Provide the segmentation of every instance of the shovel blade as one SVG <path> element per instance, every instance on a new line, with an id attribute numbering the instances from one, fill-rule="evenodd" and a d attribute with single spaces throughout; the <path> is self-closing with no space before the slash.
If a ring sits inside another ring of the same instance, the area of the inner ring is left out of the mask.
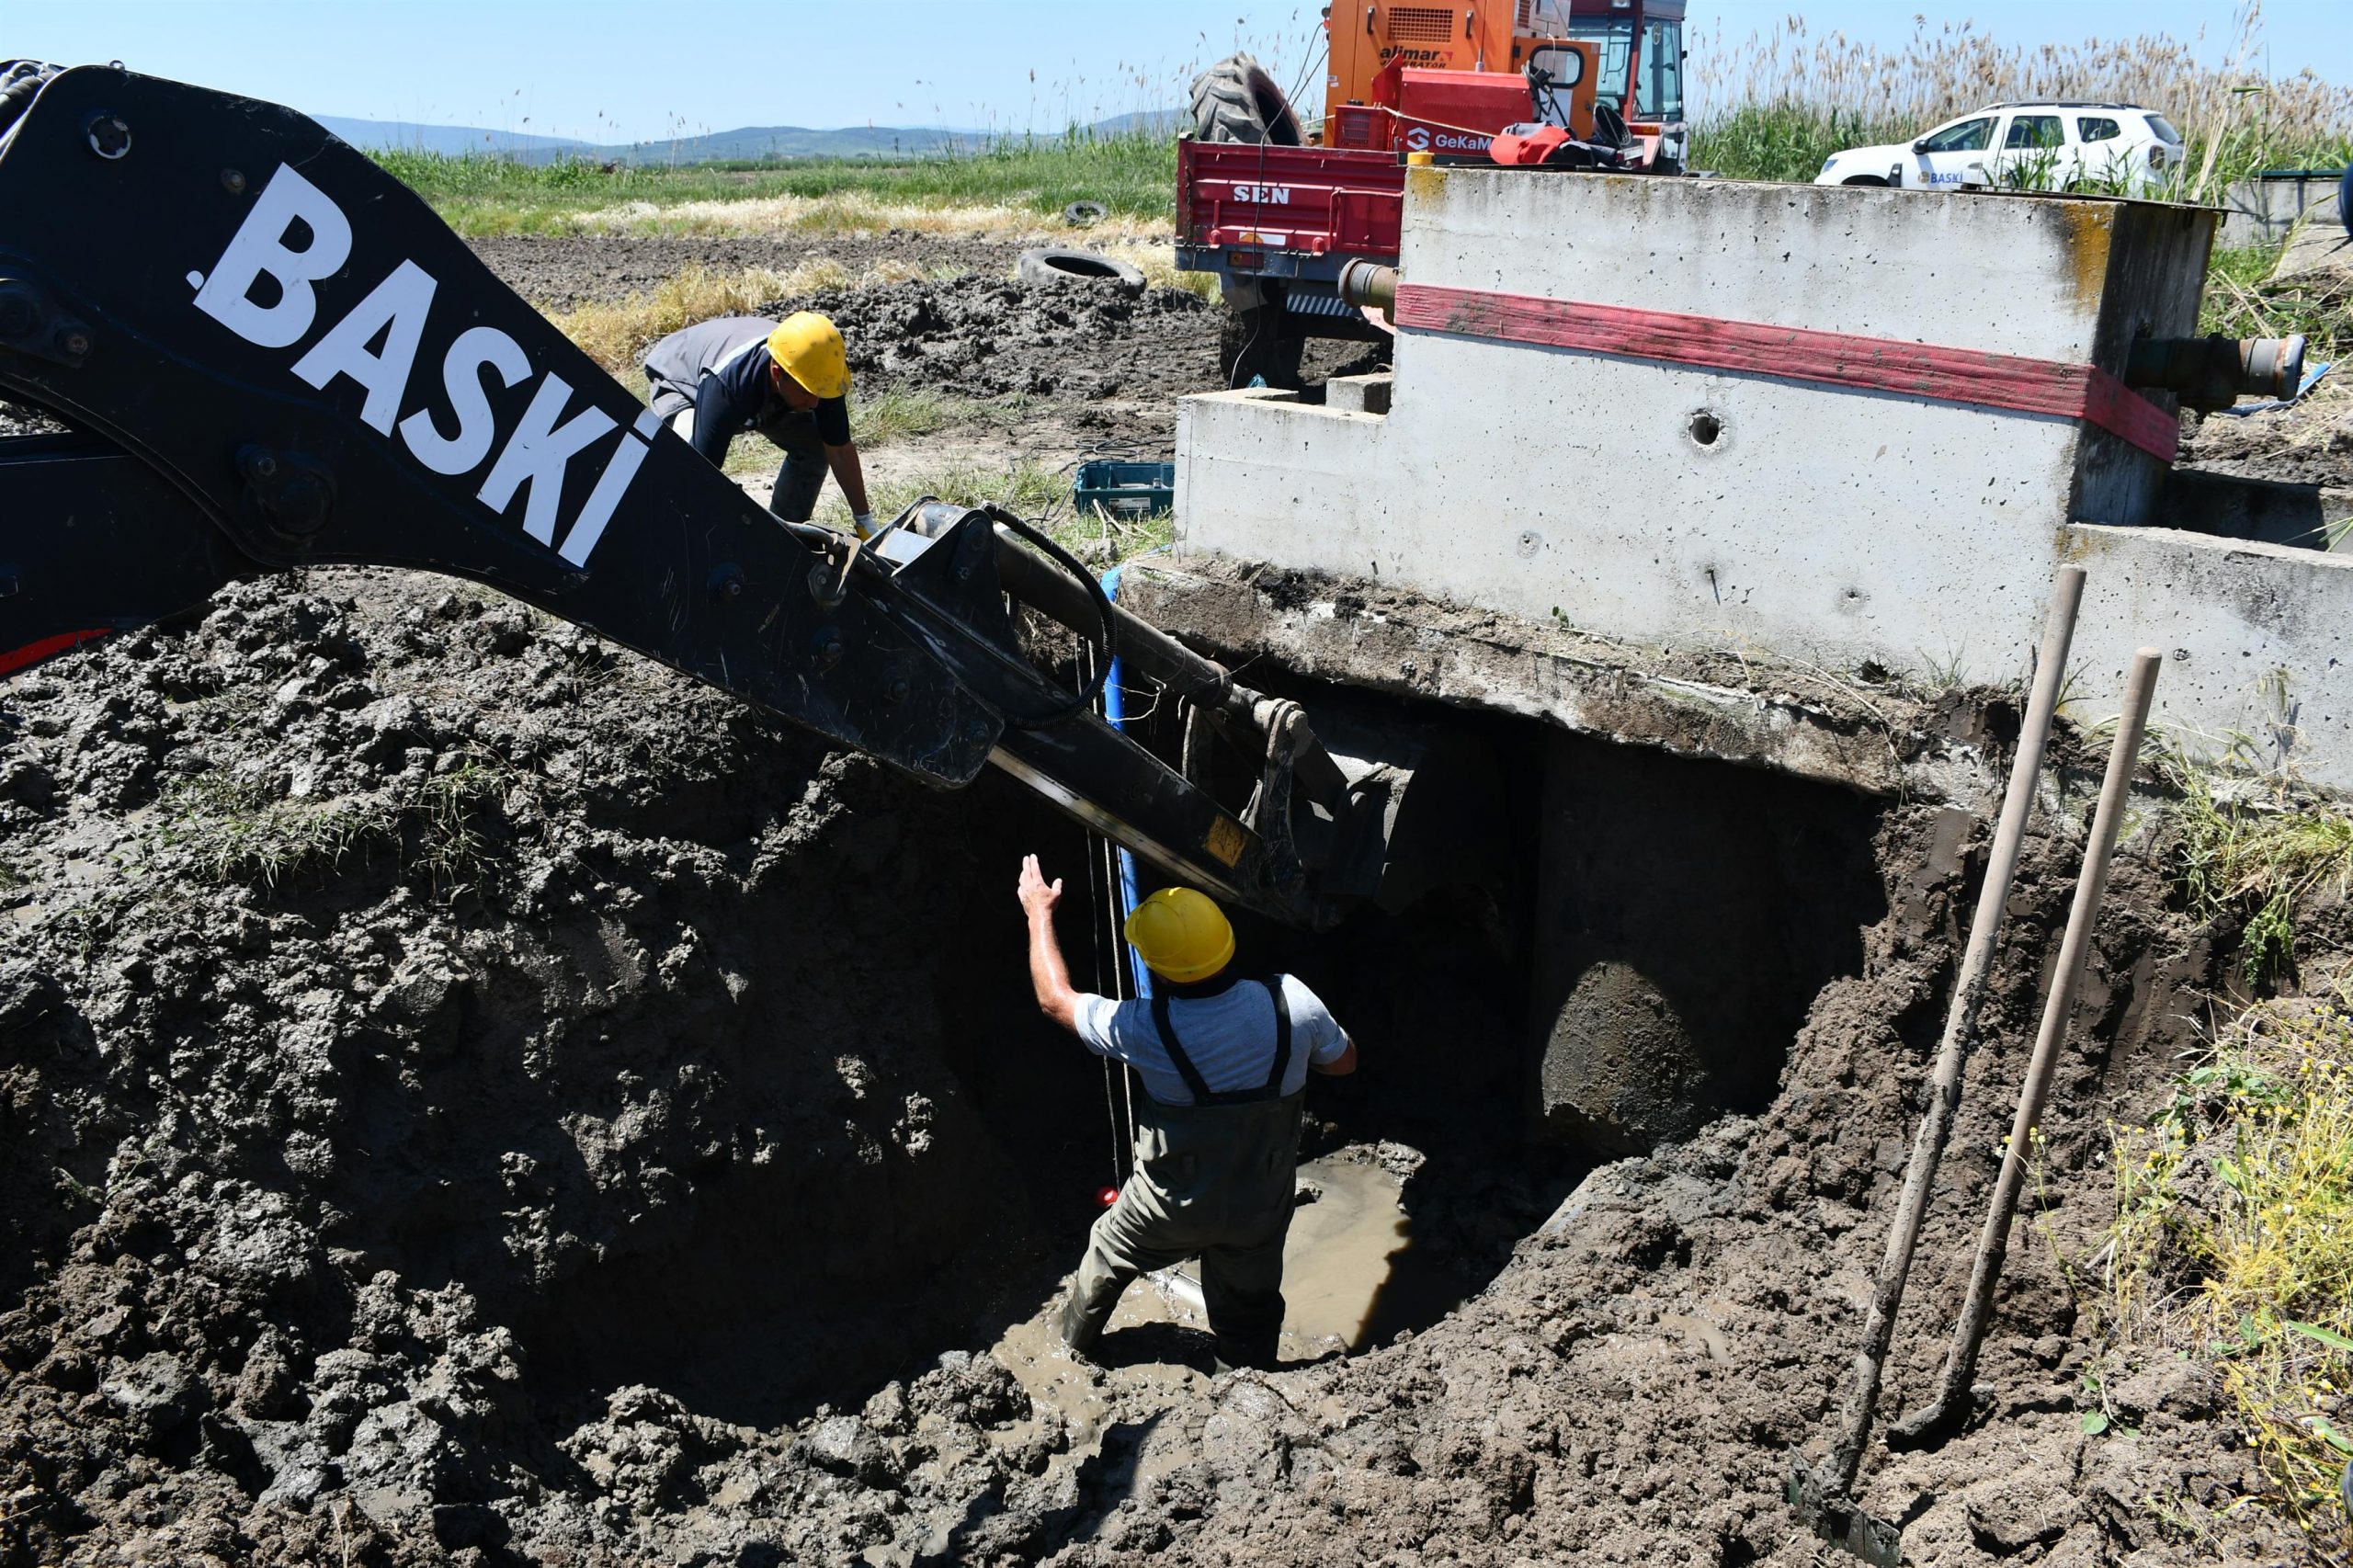
<path id="1" fill-rule="evenodd" d="M 1788 1504 L 1813 1534 L 1876 1568 L 1900 1568 L 1902 1558 L 1900 1526 L 1867 1514 L 1848 1497 L 1826 1495 L 1814 1484 L 1801 1458 L 1793 1456 L 1785 1492 Z"/>

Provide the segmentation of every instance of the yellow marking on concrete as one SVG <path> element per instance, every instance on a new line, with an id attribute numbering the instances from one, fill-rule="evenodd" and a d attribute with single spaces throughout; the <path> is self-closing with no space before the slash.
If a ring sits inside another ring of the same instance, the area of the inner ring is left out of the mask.
<path id="1" fill-rule="evenodd" d="M 2086 311 L 2096 313 L 2099 310 L 2109 272 L 2119 206 L 2115 202 L 2061 199 L 2055 203 L 2063 227 L 2063 242 L 2072 265 L 2075 299 Z"/>

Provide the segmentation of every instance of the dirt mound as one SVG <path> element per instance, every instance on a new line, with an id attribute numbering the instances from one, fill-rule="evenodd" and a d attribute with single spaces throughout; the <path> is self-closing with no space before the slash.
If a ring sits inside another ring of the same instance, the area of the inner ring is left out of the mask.
<path id="1" fill-rule="evenodd" d="M 890 283 L 863 283 L 766 301 L 758 310 L 774 316 L 802 309 L 823 311 L 842 327 L 861 387 L 916 382 L 971 398 L 1020 394 L 1061 402 L 1110 396 L 1164 401 L 1220 385 L 1215 357 L 1220 305 L 1185 290 L 1131 290 L 1107 283 L 1020 284 L 1011 277 L 1016 246 L 894 233 L 866 240 L 773 237 L 692 240 L 594 237 L 478 239 L 471 245 L 509 288 L 551 310 L 648 291 L 689 266 L 718 271 L 760 267 L 785 272 L 806 261 L 831 258 L 856 273 L 881 259 L 926 270 L 961 269 L 961 277 L 918 276 Z"/>
<path id="2" fill-rule="evenodd" d="M 468 241 L 473 251 L 509 288 L 544 310 L 560 311 L 652 291 L 664 281 L 692 267 L 722 274 L 758 267 L 785 273 L 810 262 L 834 261 L 856 276 L 883 261 L 925 271 L 961 271 L 1010 278 L 1019 244 L 976 239 L 932 236 L 894 230 L 873 236 L 779 233 L 772 235 L 679 238 L 598 235 L 481 237 Z"/>
<path id="3" fill-rule="evenodd" d="M 131 1545 L 172 1561 L 431 1562 L 467 1545 L 614 1542 L 637 1513 L 736 1494 L 738 1535 L 774 1501 L 874 1470 L 820 1400 L 913 1376 L 897 1401 L 956 1503 L 995 1478 L 1020 1408 L 988 1365 L 951 1356 L 994 1281 L 1031 1260 L 1029 1196 L 948 1062 L 957 1007 L 1002 1021 L 994 1047 L 1040 1056 L 998 883 L 969 847 L 977 812 L 1029 810 L 1011 791 L 927 792 L 565 626 L 430 578 L 325 574 L 231 588 L 193 630 L 124 634 L 12 683 L 0 701 L 0 1275 L 16 1307 L 0 1318 L 0 1562 L 106 1561 Z"/>
<path id="4" fill-rule="evenodd" d="M 1510 1103 L 1509 1011 L 1465 1013 L 1459 995 L 1515 994 L 1467 911 L 1440 906 L 1316 983 L 1395 1037 L 1378 1082 L 1322 1104 L 1318 1147 L 1373 1126 L 1412 1127 L 1428 1149 L 1386 1149 L 1433 1244 L 1474 1289 L 1519 1236 L 1511 1264 L 1460 1311 L 1376 1352 L 1277 1375 L 1146 1377 L 1062 1365 L 1052 1403 L 983 1348 L 1047 1302 L 1084 1221 L 1073 1178 L 1101 1159 L 1102 1110 L 1027 1006 L 999 851 L 1051 831 L 1009 788 L 926 793 L 560 624 L 427 578 L 323 574 L 230 589 L 199 626 L 115 638 L 10 685 L 0 717 L 0 912 L 16 934 L 0 973 L 0 1269 L 17 1306 L 0 1319 L 0 1562 L 202 1562 L 1036 1561 L 1807 1561 L 1812 1550 L 1779 1500 L 1786 1463 L 1824 1442 L 1894 1191 L 1971 881 L 1963 817 L 1921 806 L 1886 809 L 1874 847 L 1889 913 L 1863 935 L 1860 970 L 1816 998 L 1769 1108 L 1595 1173 L 1540 1227 L 1561 1187 L 1486 1122 L 1440 1127 L 1448 1105 Z M 2206 939 L 2167 909 L 2163 846 L 2141 839 L 2122 860 L 1984 1369 L 1991 1407 L 1941 1450 L 1874 1457 L 1866 1484 L 1924 1563 L 2177 1556 L 2145 1499 L 2168 1488 L 2226 1499 L 2250 1483 L 2203 1390 L 2159 1368 L 2111 1392 L 2140 1421 L 2095 1437 L 2079 1422 L 2093 1287 L 2054 1260 L 2084 1256 L 2107 1213 L 2106 1121 L 2142 1114 L 2182 1045 Z M 2074 797 L 2030 850 L 1884 1403 L 1892 1414 L 1929 1386 L 2071 881 Z M 1395 991 L 1404 954 L 1492 985 Z M 2283 1555 L 2252 1528 L 2231 1551 Z"/>
<path id="5" fill-rule="evenodd" d="M 69 427 L 47 411 L 35 405 L 16 403 L 0 399 L 0 437 L 63 433 Z"/>
<path id="6" fill-rule="evenodd" d="M 1158 401 L 1221 386 L 1215 355 L 1219 306 L 1187 290 L 1165 289 L 1130 290 L 1109 283 L 1026 284 L 975 276 L 823 292 L 763 307 L 766 313 L 808 308 L 831 315 L 845 333 L 854 371 L 863 382 L 919 383 L 964 396 L 993 397 L 1012 393 L 1063 401 L 1147 397 Z"/>
<path id="7" fill-rule="evenodd" d="M 2332 371 L 2314 392 L 2291 408 L 2242 415 L 2209 415 L 2186 424 L 2181 467 L 2285 484 L 2309 484 L 2353 490 L 2353 392 L 2340 371 Z"/>
<path id="8" fill-rule="evenodd" d="M 1144 1446 L 1136 1484 L 1061 1562 L 1111 1564 L 1148 1550 L 1164 1562 L 1833 1562 L 1793 1521 L 1781 1494 L 1792 1453 L 1819 1459 L 1835 1424 L 1940 1021 L 1957 919 L 1973 892 L 1949 846 L 1948 813 L 1917 809 L 1893 816 L 1880 843 L 1892 914 L 1870 933 L 1865 972 L 1825 988 L 1794 1047 L 1779 1099 L 1760 1117 L 1722 1119 L 1687 1145 L 1602 1168 L 1586 1180 L 1481 1297 L 1433 1329 L 1380 1355 L 1259 1383 L 1224 1385 Z M 2179 1048 L 2209 956 L 2203 935 L 2168 913 L 2161 848 L 2144 841 L 2119 868 L 2078 1026 L 2053 1091 L 2043 1163 L 2015 1240 L 1979 1380 L 1988 1393 L 1968 1432 L 1935 1451 L 1873 1455 L 1863 1483 L 1873 1512 L 1906 1522 L 1906 1562 L 1959 1565 L 2018 1557 L 2072 1562 L 2286 1560 L 2297 1544 L 2253 1522 L 2200 1550 L 2166 1534 L 2156 1500 L 2186 1494 L 2219 1505 L 2256 1486 L 2249 1454 L 2215 1415 L 2213 1392 L 2184 1365 L 2158 1366 L 2127 1381 L 2131 1433 L 2088 1436 L 2078 1411 L 2101 1407 L 2084 1381 L 2097 1348 L 2097 1279 L 2057 1262 L 2090 1256 L 2107 1218 L 2109 1124 L 2148 1112 Z M 1882 1421 L 1919 1403 L 1932 1389 L 2036 1017 L 2040 971 L 2064 919 L 2076 828 L 2031 845 L 1984 1017 L 1984 1035 L 1895 1341 Z"/>

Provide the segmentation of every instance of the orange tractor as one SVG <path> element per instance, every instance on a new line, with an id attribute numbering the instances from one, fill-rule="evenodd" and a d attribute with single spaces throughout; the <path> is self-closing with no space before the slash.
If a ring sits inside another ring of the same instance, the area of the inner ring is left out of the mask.
<path id="1" fill-rule="evenodd" d="M 1194 134 L 1179 147 L 1177 266 L 1218 273 L 1230 311 L 1221 362 L 1231 384 L 1297 385 L 1299 355 L 1308 336 L 1378 338 L 1381 330 L 1339 297 L 1338 274 L 1350 260 L 1396 262 L 1406 158 L 1418 153 L 1436 163 L 1673 175 L 1684 172 L 1682 0 L 1521 0 L 1405 5 L 1373 0 L 1325 9 L 1328 62 L 1321 131 L 1313 137 L 1278 84 L 1245 53 L 1206 70 L 1193 84 Z"/>

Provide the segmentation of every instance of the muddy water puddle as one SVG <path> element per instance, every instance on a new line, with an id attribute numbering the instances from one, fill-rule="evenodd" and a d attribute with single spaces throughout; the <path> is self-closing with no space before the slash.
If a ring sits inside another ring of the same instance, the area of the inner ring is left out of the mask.
<path id="1" fill-rule="evenodd" d="M 1415 1252 L 1399 1177 L 1354 1149 L 1301 1165 L 1302 1201 L 1294 1215 L 1285 1247 L 1283 1358 L 1294 1362 L 1313 1360 L 1339 1350 L 1359 1351 L 1383 1342 L 1399 1328 L 1426 1326 L 1462 1300 L 1462 1286 Z M 1055 1409 L 1073 1424 L 1075 1442 L 1091 1441 L 1118 1405 L 1176 1401 L 1206 1387 L 1210 1346 L 1196 1264 L 1189 1263 L 1138 1279 L 1127 1290 L 1111 1321 L 1098 1369 L 1075 1361 L 1063 1349 L 1059 1331 L 1060 1294 L 1006 1333 L 992 1349 L 1036 1401 Z M 1068 1247 L 1074 1262 L 1084 1239 L 1074 1234 Z"/>

